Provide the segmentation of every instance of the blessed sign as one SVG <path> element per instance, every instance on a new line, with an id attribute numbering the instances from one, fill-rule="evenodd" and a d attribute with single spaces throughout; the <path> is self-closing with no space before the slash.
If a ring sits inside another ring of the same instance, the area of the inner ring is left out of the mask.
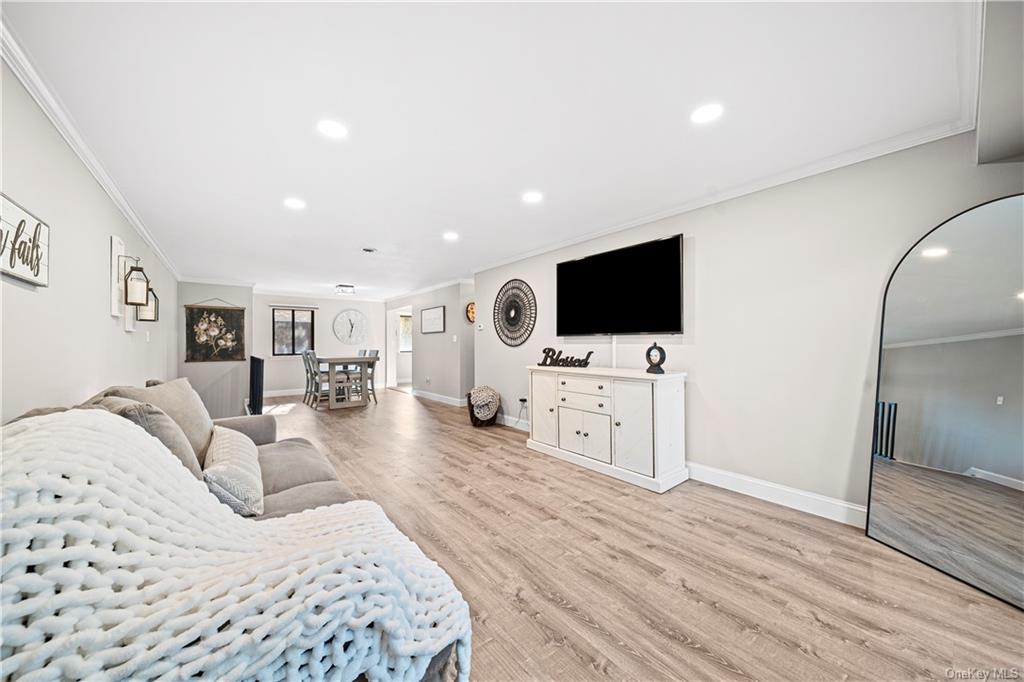
<path id="1" fill-rule="evenodd" d="M 0 195 L 0 269 L 3 273 L 26 281 L 38 286 L 48 286 L 49 277 L 49 227 L 5 196 Z"/>
<path id="2" fill-rule="evenodd" d="M 572 356 L 563 356 L 562 351 L 555 351 L 555 349 L 549 347 L 543 349 L 543 357 L 538 366 L 580 367 L 588 367 L 590 358 L 593 354 L 593 351 L 589 351 L 584 358 L 579 358 Z"/>

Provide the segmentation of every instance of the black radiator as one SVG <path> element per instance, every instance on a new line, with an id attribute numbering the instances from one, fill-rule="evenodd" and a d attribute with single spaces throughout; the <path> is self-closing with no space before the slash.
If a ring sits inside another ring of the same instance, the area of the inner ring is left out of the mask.
<path id="1" fill-rule="evenodd" d="M 898 404 L 894 402 L 886 403 L 878 400 L 875 407 L 873 436 L 872 443 L 872 451 L 874 455 L 893 459 L 896 439 L 896 430 L 898 410 Z"/>

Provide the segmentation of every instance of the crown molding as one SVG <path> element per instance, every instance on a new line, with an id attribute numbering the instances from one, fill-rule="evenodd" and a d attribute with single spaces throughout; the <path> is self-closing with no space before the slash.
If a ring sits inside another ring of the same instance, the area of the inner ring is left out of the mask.
<path id="1" fill-rule="evenodd" d="M 459 279 L 449 280 L 444 282 L 404 293 L 399 295 L 386 298 L 384 302 L 389 304 L 405 298 L 435 291 L 440 289 L 463 284 L 475 284 L 475 280 L 470 278 L 461 278 Z"/>
<path id="2" fill-rule="evenodd" d="M 184 277 L 179 277 L 178 282 L 182 284 L 194 284 L 212 286 L 224 286 L 255 289 L 255 283 L 248 282 L 202 278 Z"/>
<path id="3" fill-rule="evenodd" d="M 944 337 L 933 338 L 892 343 L 883 345 L 883 350 L 961 342 L 1007 337 L 1011 336 L 1024 335 L 1024 328 L 1018 328 L 1014 329 L 999 330 Z"/>
<path id="4" fill-rule="evenodd" d="M 311 294 L 293 291 L 288 291 L 268 289 L 259 287 L 254 287 L 253 294 L 261 296 L 276 296 L 284 299 L 303 300 L 333 301 L 347 303 L 378 303 L 383 304 L 386 300 L 377 298 L 367 298 L 352 296 L 333 294 Z"/>
<path id="5" fill-rule="evenodd" d="M 80 135 L 66 109 L 36 69 L 7 24 L 3 23 L 0 27 L 0 55 L 67 143 L 149 248 L 170 272 L 174 279 L 180 281 L 179 272 L 152 235 Z"/>

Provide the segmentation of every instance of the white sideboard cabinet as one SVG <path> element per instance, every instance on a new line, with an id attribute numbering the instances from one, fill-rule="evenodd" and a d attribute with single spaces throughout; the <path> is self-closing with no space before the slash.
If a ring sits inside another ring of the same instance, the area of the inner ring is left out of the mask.
<path id="1" fill-rule="evenodd" d="M 529 366 L 530 384 L 529 406 L 531 431 L 528 447 L 659 493 L 664 492 L 689 478 L 685 456 L 685 373 L 650 374 L 643 370 L 603 368 L 574 368 Z"/>

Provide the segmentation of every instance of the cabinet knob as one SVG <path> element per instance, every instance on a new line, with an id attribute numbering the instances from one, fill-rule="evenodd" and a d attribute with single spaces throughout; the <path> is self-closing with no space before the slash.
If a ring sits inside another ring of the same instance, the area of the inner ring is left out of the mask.
<path id="1" fill-rule="evenodd" d="M 603 390 L 604 386 L 602 385 L 598 385 L 598 390 Z"/>
<path id="2" fill-rule="evenodd" d="M 589 433 L 585 432 L 583 434 L 584 437 L 588 437 L 589 435 Z"/>
<path id="3" fill-rule="evenodd" d="M 577 430 L 575 431 L 576 435 L 580 435 L 581 433 L 581 431 L 579 430 Z"/>
<path id="4" fill-rule="evenodd" d="M 549 408 L 549 412 L 554 412 L 554 408 Z"/>
<path id="5" fill-rule="evenodd" d="M 618 427 L 621 426 L 621 422 L 620 421 L 616 421 L 614 425 Z"/>
<path id="6" fill-rule="evenodd" d="M 564 380 L 560 382 L 562 384 L 560 385 L 564 385 L 567 383 Z"/>
<path id="7" fill-rule="evenodd" d="M 564 398 L 563 396 L 560 400 L 563 402 L 567 401 L 566 400 L 565 396 Z"/>
<path id="8" fill-rule="evenodd" d="M 601 408 L 605 407 L 604 406 L 604 403 L 598 403 L 598 407 Z"/>

